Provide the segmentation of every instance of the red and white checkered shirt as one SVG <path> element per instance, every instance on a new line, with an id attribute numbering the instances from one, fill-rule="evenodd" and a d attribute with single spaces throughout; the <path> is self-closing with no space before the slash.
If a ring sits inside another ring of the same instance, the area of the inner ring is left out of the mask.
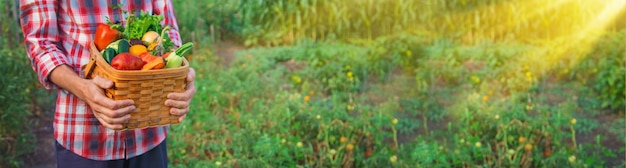
<path id="1" fill-rule="evenodd" d="M 93 160 L 107 160 L 126 159 L 143 154 L 163 142 L 167 135 L 168 127 L 158 127 L 125 131 L 116 131 L 104 128 L 94 116 L 89 106 L 83 101 L 79 100 L 76 96 L 57 86 L 48 79 L 50 72 L 59 65 L 65 64 L 72 67 L 74 71 L 82 77 L 81 66 L 87 64 L 90 56 L 88 48 L 96 29 L 98 23 L 106 23 L 108 17 L 113 22 L 125 23 L 125 16 L 122 11 L 144 11 L 154 14 L 160 14 L 164 16 L 162 24 L 168 25 L 172 28 L 168 33 L 175 45 L 180 46 L 180 37 L 171 0 L 20 0 L 21 22 L 24 35 L 26 48 L 34 70 L 43 86 L 48 89 L 58 89 L 58 95 L 54 120 L 54 137 L 61 145 L 79 155 Z M 121 9 L 111 8 L 120 4 L 123 5 Z"/>

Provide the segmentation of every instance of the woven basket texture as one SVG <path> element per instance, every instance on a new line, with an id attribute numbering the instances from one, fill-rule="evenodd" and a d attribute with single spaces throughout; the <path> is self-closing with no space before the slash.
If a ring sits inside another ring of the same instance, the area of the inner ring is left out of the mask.
<path id="1" fill-rule="evenodd" d="M 115 83 L 113 87 L 105 90 L 105 95 L 114 100 L 133 99 L 136 109 L 131 113 L 131 117 L 121 130 L 125 130 L 136 129 L 175 124 L 179 123 L 178 116 L 169 114 L 170 108 L 164 105 L 167 94 L 174 92 L 183 92 L 186 84 L 186 77 L 189 70 L 189 64 L 186 58 L 183 62 L 183 66 L 176 68 L 153 70 L 117 70 L 111 67 L 104 59 L 93 43 L 90 46 L 91 59 L 89 63 L 83 67 L 85 74 L 85 78 L 90 79 L 99 76 L 110 80 Z"/>

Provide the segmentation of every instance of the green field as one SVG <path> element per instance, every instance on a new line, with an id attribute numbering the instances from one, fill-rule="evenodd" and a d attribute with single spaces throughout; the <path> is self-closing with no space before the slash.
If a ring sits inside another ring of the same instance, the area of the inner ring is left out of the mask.
<path id="1" fill-rule="evenodd" d="M 625 118 L 626 44 L 626 3 L 619 0 L 557 0 L 548 2 L 536 0 L 428 0 L 420 1 L 400 0 L 294 1 L 210 0 L 196 1 L 174 0 L 183 41 L 192 41 L 198 46 L 188 58 L 197 73 L 196 86 L 198 90 L 192 102 L 191 112 L 183 123 L 171 127 L 168 137 L 169 162 L 171 167 L 621 167 L 626 166 L 626 122 Z M 10 35 L 19 33 L 19 26 L 0 15 L 2 22 L 0 60 L 3 75 L 0 81 L 0 160 L 0 166 L 15 167 L 38 164 L 32 158 L 39 133 L 30 130 L 37 130 L 39 116 L 51 116 L 51 111 L 43 109 L 53 103 L 52 95 L 40 88 L 22 46 L 16 48 Z"/>

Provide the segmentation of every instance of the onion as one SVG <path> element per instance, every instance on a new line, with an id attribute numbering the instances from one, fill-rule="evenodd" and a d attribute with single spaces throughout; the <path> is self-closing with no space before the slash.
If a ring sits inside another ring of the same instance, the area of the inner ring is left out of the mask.
<path id="1" fill-rule="evenodd" d="M 154 31 L 149 31 L 145 33 L 142 38 L 142 41 L 144 45 L 149 46 L 153 43 L 157 41 L 156 40 L 160 37 L 158 33 Z"/>

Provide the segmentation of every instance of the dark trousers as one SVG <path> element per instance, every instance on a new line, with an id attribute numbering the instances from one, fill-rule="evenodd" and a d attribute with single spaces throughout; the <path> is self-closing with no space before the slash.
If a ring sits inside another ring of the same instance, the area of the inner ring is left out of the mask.
<path id="1" fill-rule="evenodd" d="M 163 142 L 154 148 L 147 152 L 141 155 L 134 157 L 130 159 L 124 159 L 104 161 L 94 160 L 82 157 L 66 149 L 57 142 L 56 143 L 56 147 L 57 167 L 60 168 L 156 168 L 167 167 L 167 144 L 165 139 Z"/>

